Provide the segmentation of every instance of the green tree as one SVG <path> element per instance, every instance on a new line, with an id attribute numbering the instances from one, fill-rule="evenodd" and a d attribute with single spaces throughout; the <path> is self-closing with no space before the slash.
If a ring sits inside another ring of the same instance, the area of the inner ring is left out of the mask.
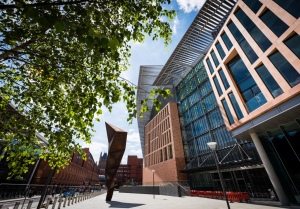
<path id="1" fill-rule="evenodd" d="M 9 154 L 8 160 L 11 171 L 10 176 L 27 172 L 29 165 L 34 163 L 37 154 L 54 168 L 61 168 L 67 165 L 73 152 L 77 152 L 84 156 L 80 146 L 74 139 L 79 139 L 89 143 L 92 135 L 94 116 L 102 113 L 101 108 L 105 105 L 110 111 L 113 103 L 124 101 L 128 110 L 129 122 L 136 116 L 135 93 L 135 87 L 120 77 L 121 72 L 127 70 L 130 53 L 130 41 L 142 42 L 148 34 L 155 40 L 163 38 L 166 44 L 170 43 L 171 31 L 168 21 L 164 21 L 165 17 L 172 20 L 176 12 L 163 9 L 163 4 L 170 4 L 170 0 L 15 0 L 0 0 L 0 124 L 0 139 L 5 140 L 7 145 L 6 150 Z M 39 142 L 36 137 L 36 133 L 41 133 L 50 143 L 45 147 L 38 146 Z M 8 104 L 12 104 L 18 113 L 11 109 Z M 164 95 L 165 91 L 155 91 Z"/>

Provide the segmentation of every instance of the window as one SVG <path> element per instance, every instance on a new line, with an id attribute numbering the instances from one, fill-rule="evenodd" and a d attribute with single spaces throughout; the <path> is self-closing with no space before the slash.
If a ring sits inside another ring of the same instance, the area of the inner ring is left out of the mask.
<path id="1" fill-rule="evenodd" d="M 237 102 L 235 97 L 233 93 L 229 93 L 228 95 L 232 105 L 239 120 L 240 119 L 244 117 Z"/>
<path id="2" fill-rule="evenodd" d="M 270 73 L 263 64 L 256 69 L 256 70 L 259 75 L 267 87 L 270 92 L 273 96 L 275 98 L 283 93 L 282 89 L 280 87 L 276 81 Z"/>
<path id="3" fill-rule="evenodd" d="M 224 99 L 220 102 L 222 102 L 225 112 L 227 116 L 227 118 L 230 124 L 233 124 L 234 122 L 232 115 L 225 99 Z"/>
<path id="4" fill-rule="evenodd" d="M 223 59 L 225 57 L 225 53 L 220 43 L 219 42 L 215 44 L 217 45 L 215 45 L 218 51 L 221 58 Z"/>
<path id="5" fill-rule="evenodd" d="M 219 96 L 223 94 L 222 90 L 219 84 L 217 77 L 215 76 L 214 78 L 213 76 L 213 80 L 218 92 L 218 94 Z"/>
<path id="6" fill-rule="evenodd" d="M 173 158 L 172 145 L 170 145 L 169 148 L 169 159 L 172 159 Z"/>
<path id="7" fill-rule="evenodd" d="M 300 37 L 296 32 L 295 34 L 291 36 L 291 37 L 284 41 L 284 43 L 285 43 L 287 47 L 289 47 L 291 51 L 293 51 L 294 54 L 299 58 L 300 58 Z"/>
<path id="8" fill-rule="evenodd" d="M 226 90 L 230 87 L 225 75 L 222 69 L 219 71 L 219 74 L 223 83 L 224 86 Z"/>
<path id="9" fill-rule="evenodd" d="M 258 0 L 243 0 L 246 5 L 255 13 L 257 13 L 257 12 L 260 8 L 262 5 L 262 3 Z"/>
<path id="10" fill-rule="evenodd" d="M 234 37 L 239 44 L 240 46 L 251 63 L 255 62 L 258 58 L 258 57 L 247 41 L 245 39 L 241 33 L 238 29 L 233 22 L 230 22 L 227 27 L 231 32 Z"/>
<path id="11" fill-rule="evenodd" d="M 211 54 L 212 57 L 215 65 L 216 67 L 220 64 L 219 63 L 218 59 L 214 51 L 212 51 Z"/>
<path id="12" fill-rule="evenodd" d="M 288 25 L 287 25 L 271 11 L 267 9 L 260 17 L 261 20 L 273 31 L 275 35 L 279 37 L 288 29 Z"/>
<path id="13" fill-rule="evenodd" d="M 229 51 L 233 45 L 232 44 L 232 43 L 226 33 L 223 33 L 221 36 L 222 39 L 226 46 Z"/>
<path id="14" fill-rule="evenodd" d="M 296 18 L 299 18 L 300 16 L 299 10 L 300 6 L 300 1 L 298 0 L 272 0 L 276 3 L 292 15 Z"/>
<path id="15" fill-rule="evenodd" d="M 210 59 L 207 59 L 206 61 L 208 66 L 211 73 L 212 75 L 214 71 L 214 70 L 211 63 Z"/>
<path id="16" fill-rule="evenodd" d="M 269 40 L 260 30 L 250 18 L 246 15 L 242 9 L 238 9 L 235 13 L 235 15 L 237 18 L 248 32 L 251 36 L 256 42 L 263 51 L 266 51 L 272 44 Z"/>
<path id="17" fill-rule="evenodd" d="M 300 76 L 299 74 L 289 62 L 284 58 L 280 52 L 276 51 L 276 52 L 269 56 L 269 58 L 274 65 L 285 79 L 292 87 L 296 86 L 300 81 Z"/>
<path id="18" fill-rule="evenodd" d="M 247 107 L 249 112 L 251 112 L 261 106 L 267 102 L 264 96 L 261 92 L 259 88 L 252 77 L 245 65 L 239 56 L 237 55 L 238 56 L 234 57 L 228 65 L 228 67 L 235 80 L 236 83 L 242 95 Z"/>

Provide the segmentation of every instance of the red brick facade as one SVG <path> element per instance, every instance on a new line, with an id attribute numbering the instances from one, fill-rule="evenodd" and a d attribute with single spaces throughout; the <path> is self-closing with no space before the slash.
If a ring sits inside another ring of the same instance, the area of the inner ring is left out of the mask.
<path id="1" fill-rule="evenodd" d="M 185 163 L 179 119 L 177 105 L 176 103 L 169 103 L 145 126 L 145 145 L 144 149 L 145 157 L 145 166 L 143 170 L 143 185 L 147 185 L 152 184 L 153 178 L 152 170 L 155 170 L 154 174 L 154 178 L 156 183 L 178 181 L 187 180 L 186 174 L 178 172 L 185 167 Z"/>
<path id="2" fill-rule="evenodd" d="M 92 158 L 88 148 L 84 148 L 84 152 L 86 153 L 87 159 L 86 161 L 83 161 L 81 157 L 77 154 L 73 154 L 72 159 L 69 165 L 65 168 L 59 171 L 59 173 L 55 172 L 50 183 L 50 184 L 55 185 L 85 185 L 89 185 L 89 183 L 92 185 L 99 184 L 99 179 L 97 166 Z M 50 173 L 50 167 L 47 162 L 41 160 L 32 180 L 32 184 L 45 184 Z"/>

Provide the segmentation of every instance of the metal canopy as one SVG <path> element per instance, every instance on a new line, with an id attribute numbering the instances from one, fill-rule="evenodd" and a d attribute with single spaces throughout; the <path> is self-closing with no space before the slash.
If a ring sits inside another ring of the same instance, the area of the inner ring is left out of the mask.
<path id="1" fill-rule="evenodd" d="M 192 68 L 207 52 L 210 47 L 213 40 L 212 33 L 228 15 L 234 6 L 237 0 L 207 0 L 199 12 L 191 25 L 164 66 L 162 70 L 154 82 L 153 85 L 159 86 L 164 85 L 169 85 L 176 86 Z"/>
<path id="2" fill-rule="evenodd" d="M 163 66 L 162 65 L 154 66 L 156 65 L 152 66 L 140 66 L 140 69 L 138 83 L 137 97 L 136 101 L 137 107 L 137 118 L 139 131 L 141 146 L 143 157 L 144 155 L 144 129 L 147 123 L 149 122 L 153 104 L 152 100 L 148 100 L 148 104 L 149 110 L 145 113 L 144 113 L 142 118 L 139 117 L 141 106 L 141 100 L 143 100 L 147 98 L 149 98 L 149 93 L 151 89 L 155 88 L 156 87 L 152 85 L 157 76 L 161 71 Z"/>

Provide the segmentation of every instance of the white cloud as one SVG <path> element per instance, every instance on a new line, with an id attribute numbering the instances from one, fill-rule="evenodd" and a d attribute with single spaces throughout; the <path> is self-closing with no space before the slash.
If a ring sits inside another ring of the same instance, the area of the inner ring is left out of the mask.
<path id="1" fill-rule="evenodd" d="M 174 20 L 172 29 L 173 33 L 173 34 L 177 34 L 177 28 L 180 22 L 177 16 L 176 17 Z"/>
<path id="2" fill-rule="evenodd" d="M 201 9 L 201 8 L 205 2 L 207 0 L 177 0 L 177 2 L 179 6 L 179 8 L 185 12 L 185 13 L 189 13 L 193 11 L 193 10 L 197 11 Z"/>
<path id="3" fill-rule="evenodd" d="M 127 137 L 127 141 L 130 142 L 140 142 L 140 140 L 139 133 L 135 132 L 134 133 L 128 134 Z"/>
<path id="4" fill-rule="evenodd" d="M 134 129 L 129 129 L 128 133 L 129 132 L 134 132 L 136 130 Z"/>
<path id="5" fill-rule="evenodd" d="M 139 157 L 140 156 L 141 158 L 142 154 L 142 150 L 140 149 L 131 149 L 129 152 L 129 154 L 133 155 L 137 155 Z"/>
<path id="6" fill-rule="evenodd" d="M 92 154 L 95 161 L 95 162 L 99 160 L 100 155 L 101 151 L 103 154 L 103 152 L 107 152 L 107 148 L 108 148 L 107 144 L 96 142 L 94 141 L 90 144 L 88 144 L 84 142 L 80 142 L 80 143 L 83 149 L 84 148 L 89 148 L 90 153 Z"/>

